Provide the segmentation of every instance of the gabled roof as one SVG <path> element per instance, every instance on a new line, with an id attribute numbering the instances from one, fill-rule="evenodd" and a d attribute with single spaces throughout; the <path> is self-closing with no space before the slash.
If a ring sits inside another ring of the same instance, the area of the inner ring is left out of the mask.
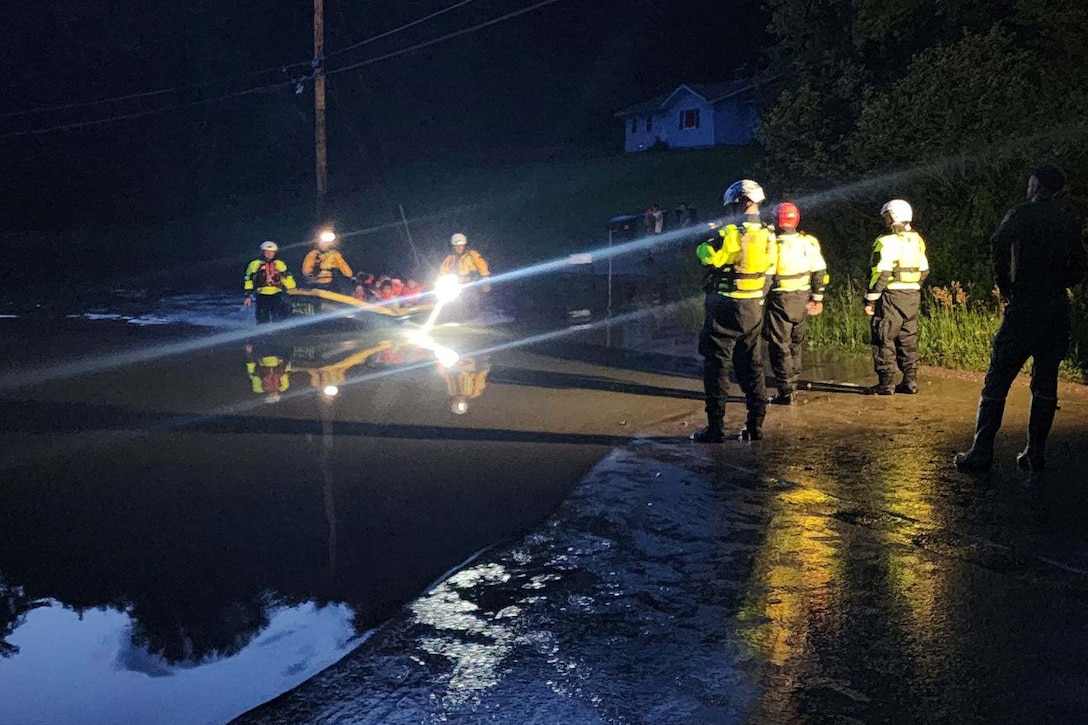
<path id="1" fill-rule="evenodd" d="M 674 96 L 685 90 L 701 98 L 710 105 L 730 97 L 749 92 L 755 90 L 755 84 L 750 80 L 737 80 L 713 83 L 693 84 L 682 84 L 670 93 L 634 105 L 615 114 L 615 116 L 620 117 L 635 115 L 643 115 L 666 109 Z"/>

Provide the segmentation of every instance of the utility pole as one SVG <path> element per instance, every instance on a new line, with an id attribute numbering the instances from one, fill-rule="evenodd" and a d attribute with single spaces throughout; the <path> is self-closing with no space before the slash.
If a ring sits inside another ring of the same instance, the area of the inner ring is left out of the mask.
<path id="1" fill-rule="evenodd" d="M 324 52 L 324 15 L 323 10 L 324 0 L 314 0 L 314 56 L 313 60 L 315 101 L 315 127 L 317 194 L 317 215 L 319 224 L 325 223 L 325 210 L 328 182 L 326 139 L 326 108 Z"/>

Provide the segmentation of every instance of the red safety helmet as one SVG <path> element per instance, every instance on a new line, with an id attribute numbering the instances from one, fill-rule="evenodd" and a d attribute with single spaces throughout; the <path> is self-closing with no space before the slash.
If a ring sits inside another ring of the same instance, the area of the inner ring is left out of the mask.
<path id="1" fill-rule="evenodd" d="M 798 226 L 800 219 L 800 213 L 798 207 L 792 203 L 786 202 L 778 205 L 777 210 L 777 226 L 781 228 L 789 228 L 794 229 Z"/>

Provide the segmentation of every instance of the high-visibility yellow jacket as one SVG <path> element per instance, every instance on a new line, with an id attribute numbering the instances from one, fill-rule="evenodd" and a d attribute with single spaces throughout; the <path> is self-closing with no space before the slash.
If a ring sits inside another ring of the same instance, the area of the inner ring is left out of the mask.
<path id="1" fill-rule="evenodd" d="M 790 292 L 809 291 L 812 301 L 822 301 L 829 279 L 826 262 L 823 258 L 819 242 L 814 236 L 801 232 L 791 232 L 776 234 L 777 250 L 777 260 L 772 291 L 777 292 Z"/>
<path id="2" fill-rule="evenodd" d="M 341 253 L 335 249 L 330 249 L 323 251 L 314 248 L 305 257 L 302 264 L 302 274 L 306 276 L 316 276 L 317 284 L 328 284 L 332 282 L 334 277 L 333 270 L 338 270 L 346 277 L 353 277 L 353 272 Z"/>
<path id="3" fill-rule="evenodd" d="M 446 382 L 449 396 L 471 399 L 477 398 L 485 391 L 487 384 L 487 378 L 490 371 L 490 365 L 486 362 L 478 365 L 474 358 L 466 358 L 461 360 L 454 370 L 450 370 L 440 367 L 439 372 Z"/>
<path id="4" fill-rule="evenodd" d="M 462 283 L 469 282 L 478 278 L 489 277 L 490 273 L 488 265 L 484 258 L 475 249 L 470 249 L 459 255 L 453 252 L 443 260 L 440 269 L 440 275 L 456 274 Z"/>
<path id="5" fill-rule="evenodd" d="M 717 237 L 706 241 L 697 248 L 696 255 L 707 270 L 707 290 L 735 299 L 762 299 L 769 289 L 777 260 L 775 235 L 772 230 L 753 219 L 739 225 L 731 224 L 720 229 Z"/>
<path id="6" fill-rule="evenodd" d="M 909 290 L 918 291 L 929 273 L 929 267 L 924 239 L 917 233 L 908 227 L 906 229 L 881 236 L 875 241 L 872 259 L 872 272 L 866 296 L 866 301 L 873 302 L 879 299 L 885 290 Z"/>
<path id="7" fill-rule="evenodd" d="M 286 264 L 280 259 L 267 260 L 262 257 L 252 261 L 248 266 L 244 278 L 244 292 L 256 292 L 262 295 L 273 295 L 297 287 L 292 275 L 288 272 Z"/>

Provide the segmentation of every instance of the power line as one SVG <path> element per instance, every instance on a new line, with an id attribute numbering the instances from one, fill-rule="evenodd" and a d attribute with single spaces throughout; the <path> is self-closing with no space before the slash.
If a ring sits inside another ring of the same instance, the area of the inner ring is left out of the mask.
<path id="1" fill-rule="evenodd" d="M 371 65 L 386 60 L 397 57 L 458 37 L 495 25 L 555 3 L 561 0 L 542 0 L 541 2 L 478 24 L 403 49 L 327 71 L 327 76 Z"/>
<path id="2" fill-rule="evenodd" d="M 188 108 L 213 103 L 221 100 L 251 95 L 286 87 L 297 85 L 295 80 L 256 87 L 219 96 L 176 105 L 112 116 L 88 121 L 67 123 L 42 128 L 25 130 L 0 134 L 0 139 L 16 137 L 41 135 L 46 133 L 90 127 L 118 121 L 148 116 L 164 112 Z"/>
<path id="3" fill-rule="evenodd" d="M 297 79 L 259 86 L 206 99 L 141 111 L 117 115 L 86 121 L 68 123 L 34 129 L 30 129 L 0 134 L 0 139 L 41 135 L 48 133 L 96 126 L 118 121 L 143 117 L 165 112 L 189 108 L 216 102 L 222 100 L 250 95 L 299 84 Z M 403 55 L 481 30 L 553 4 L 561 0 L 543 0 L 532 5 L 445 35 L 396 51 L 362 61 L 326 71 L 327 76 L 371 65 Z M 141 95 L 157 95 L 163 92 L 156 91 Z M 287 67 L 310 64 L 300 62 Z"/>
<path id="4" fill-rule="evenodd" d="M 474 2 L 474 0 L 463 0 L 454 5 L 430 14 L 424 17 L 408 23 L 380 34 L 352 44 L 340 49 L 326 55 L 326 57 L 331 57 L 369 44 L 403 31 L 453 11 Z"/>
<path id="5" fill-rule="evenodd" d="M 217 84 L 278 71 L 285 73 L 288 69 L 310 65 L 311 61 L 301 61 L 293 63 L 234 75 L 203 82 L 144 92 L 116 96 L 85 102 L 73 103 L 28 109 L 0 114 L 0 119 L 12 118 L 42 113 L 93 107 L 113 103 L 168 94 L 183 90 L 202 88 Z M 467 5 L 476 0 L 462 0 L 454 5 L 380 34 L 352 44 L 346 47 L 327 54 L 325 58 L 343 53 L 393 35 Z"/>
<path id="6" fill-rule="evenodd" d="M 42 107 L 0 114 L 0 119 L 11 118 L 49 112 L 86 108 L 129 100 L 159 96 L 183 90 L 202 88 L 234 80 L 242 79 L 277 71 L 284 72 L 292 68 L 311 65 L 311 61 L 302 61 L 273 68 L 269 68 L 197 83 L 152 91 L 129 94 L 85 102 L 65 104 L 47 107 Z"/>

